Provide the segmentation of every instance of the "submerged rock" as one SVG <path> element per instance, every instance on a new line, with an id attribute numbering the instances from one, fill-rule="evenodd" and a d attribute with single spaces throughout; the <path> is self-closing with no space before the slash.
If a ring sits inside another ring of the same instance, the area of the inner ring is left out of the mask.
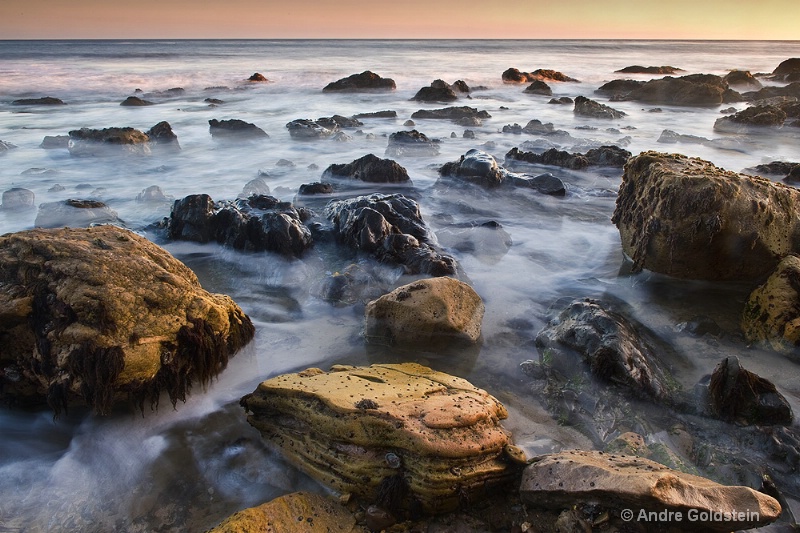
<path id="1" fill-rule="evenodd" d="M 677 154 L 645 152 L 630 159 L 626 165 L 612 221 L 619 229 L 625 254 L 632 259 L 634 271 L 646 269 L 681 278 L 716 280 L 755 279 L 769 274 L 783 257 L 800 249 L 800 217 L 798 209 L 800 190 L 764 179 L 723 170 L 706 161 Z"/>
<path id="2" fill-rule="evenodd" d="M 647 459 L 598 452 L 573 450 L 538 457 L 524 470 L 520 490 L 521 498 L 531 506 L 563 509 L 572 507 L 576 502 L 592 502 L 603 510 L 622 513 L 626 521 L 658 523 L 663 526 L 673 526 L 682 531 L 712 531 L 725 532 L 762 526 L 777 520 L 781 513 L 781 506 L 774 498 L 745 486 L 724 486 L 705 478 L 674 470 Z"/>
<path id="3" fill-rule="evenodd" d="M 619 119 L 627 115 L 623 112 L 582 96 L 577 96 L 574 101 L 574 114 L 593 118 L 612 119 Z"/>
<path id="4" fill-rule="evenodd" d="M 332 164 L 322 174 L 323 179 L 334 177 L 347 178 L 370 183 L 406 183 L 411 181 L 405 168 L 393 160 L 387 159 L 382 159 L 372 154 L 368 154 L 347 164 Z"/>
<path id="5" fill-rule="evenodd" d="M 791 406 L 771 382 L 743 368 L 736 356 L 729 356 L 719 363 L 712 374 L 709 386 L 709 395 L 711 407 L 714 414 L 723 420 L 742 423 L 746 425 L 791 425 L 793 418 Z"/>
<path id="6" fill-rule="evenodd" d="M 65 102 L 58 98 L 52 97 L 43 97 L 39 98 L 21 99 L 11 101 L 12 105 L 65 105 Z"/>
<path id="7" fill-rule="evenodd" d="M 438 277 L 418 281 L 398 288 L 369 303 L 366 308 L 365 338 L 368 343 L 388 346 L 423 347 L 428 351 L 455 345 L 468 345 L 477 343 L 481 334 L 481 325 L 485 307 L 479 295 L 468 284 L 449 277 Z"/>
<path id="8" fill-rule="evenodd" d="M 0 209 L 5 210 L 18 210 L 29 209 L 34 207 L 35 196 L 33 192 L 27 189 L 18 187 L 14 187 L 3 192 L 2 197 L 2 204 L 0 204 Z"/>
<path id="9" fill-rule="evenodd" d="M 323 88 L 323 92 L 340 91 L 386 90 L 393 90 L 397 87 L 393 79 L 387 78 L 382 78 L 381 76 L 370 71 L 365 71 L 359 74 L 355 74 L 330 83 Z"/>
<path id="10" fill-rule="evenodd" d="M 154 103 L 136 96 L 128 96 L 124 101 L 120 103 L 120 106 L 131 107 L 141 107 L 154 105 Z"/>
<path id="11" fill-rule="evenodd" d="M 96 129 L 85 128 L 70 131 L 68 148 L 71 155 L 76 156 L 93 156 L 123 153 L 147 155 L 151 153 L 150 146 L 150 139 L 145 133 L 130 127 L 119 128 L 113 126 L 112 128 Z"/>
<path id="12" fill-rule="evenodd" d="M 292 138 L 302 140 L 308 140 L 326 138 L 330 137 L 339 131 L 339 127 L 336 123 L 323 125 L 320 121 L 315 121 L 308 119 L 297 119 L 285 124 Z"/>
<path id="13" fill-rule="evenodd" d="M 44 149 L 65 149 L 69 148 L 70 136 L 68 135 L 60 135 L 56 136 L 45 136 L 39 146 Z M 2 146 L 3 142 L 0 140 L 0 154 L 3 151 Z"/>
<path id="14" fill-rule="evenodd" d="M 757 105 L 745 109 L 732 115 L 722 117 L 716 120 L 714 124 L 714 130 L 717 131 L 737 133 L 745 133 L 770 127 L 775 128 L 782 126 L 787 117 L 786 113 L 777 106 L 769 105 Z"/>
<path id="15" fill-rule="evenodd" d="M 260 73 L 257 72 L 253 74 L 247 79 L 247 81 L 252 82 L 267 82 L 269 81 L 265 76 Z"/>
<path id="16" fill-rule="evenodd" d="M 172 129 L 171 125 L 166 121 L 161 121 L 148 130 L 146 134 L 150 140 L 158 149 L 180 151 L 180 146 L 177 136 Z"/>
<path id="17" fill-rule="evenodd" d="M 209 122 L 209 130 L 213 139 L 224 140 L 255 140 L 269 138 L 269 135 L 263 130 L 254 124 L 237 119 L 223 120 L 211 119 Z"/>
<path id="18" fill-rule="evenodd" d="M 130 231 L 109 225 L 83 229 L 32 230 L 0 236 L 0 309 L 4 310 L 0 328 L 3 346 L 0 356 L 3 399 L 9 401 L 46 400 L 57 414 L 78 400 L 90 406 L 98 413 L 106 415 L 117 401 L 130 399 L 142 408 L 146 400 L 157 406 L 160 393 L 167 391 L 172 402 L 184 401 L 194 382 L 204 384 L 224 369 L 229 358 L 253 337 L 254 329 L 249 319 L 229 297 L 203 291 L 194 273 L 163 249 Z"/>
<path id="19" fill-rule="evenodd" d="M 364 367 L 336 365 L 328 372 L 313 368 L 297 373 L 278 376 L 262 382 L 254 392 L 242 398 L 241 404 L 248 412 L 248 422 L 261 432 L 264 438 L 279 448 L 293 464 L 331 489 L 341 493 L 351 493 L 402 518 L 409 510 L 420 509 L 429 513 L 440 513 L 455 509 L 461 501 L 477 502 L 499 486 L 513 481 L 525 459 L 499 422 L 508 416 L 505 407 L 488 393 L 459 378 L 413 363 L 381 364 Z"/>
<path id="20" fill-rule="evenodd" d="M 414 112 L 411 116 L 412 119 L 446 119 L 456 121 L 467 119 L 475 119 L 479 120 L 492 117 L 486 110 L 480 110 L 467 106 L 456 106 L 446 108 L 430 110 L 421 110 Z"/>
<path id="21" fill-rule="evenodd" d="M 85 227 L 101 224 L 121 224 L 122 222 L 115 211 L 102 202 L 94 200 L 74 199 L 68 199 L 63 201 L 42 203 L 40 207 L 33 225 L 38 228 Z"/>
<path id="22" fill-rule="evenodd" d="M 393 133 L 389 136 L 388 144 L 384 155 L 392 157 L 407 157 L 434 156 L 439 155 L 439 144 L 430 139 L 424 134 L 415 129 L 410 131 L 401 131 Z"/>

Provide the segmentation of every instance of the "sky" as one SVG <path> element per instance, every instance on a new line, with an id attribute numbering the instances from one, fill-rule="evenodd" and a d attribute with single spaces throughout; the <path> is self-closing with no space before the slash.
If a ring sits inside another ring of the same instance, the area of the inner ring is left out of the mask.
<path id="1" fill-rule="evenodd" d="M 2 0 L 0 12 L 0 39 L 8 39 L 261 38 L 407 38 L 620 39 L 751 39 L 800 40 L 800 0 L 138 0 L 134 2 L 111 0 Z"/>

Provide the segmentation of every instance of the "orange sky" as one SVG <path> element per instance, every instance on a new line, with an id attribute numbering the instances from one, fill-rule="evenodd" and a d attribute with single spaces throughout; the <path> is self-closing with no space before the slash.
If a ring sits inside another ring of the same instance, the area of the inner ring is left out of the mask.
<path id="1" fill-rule="evenodd" d="M 108 0 L 3 0 L 0 15 L 0 39 L 57 38 L 617 38 L 712 39 L 800 39 L 800 0 L 432 0 L 138 0 L 131 2 Z"/>

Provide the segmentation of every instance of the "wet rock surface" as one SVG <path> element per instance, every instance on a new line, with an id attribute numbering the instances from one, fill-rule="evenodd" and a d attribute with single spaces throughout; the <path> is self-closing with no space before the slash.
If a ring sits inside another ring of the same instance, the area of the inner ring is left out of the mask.
<path id="1" fill-rule="evenodd" d="M 115 403 L 129 399 L 142 410 L 146 401 L 156 406 L 161 392 L 167 391 L 172 402 L 183 401 L 194 383 L 206 383 L 225 368 L 229 358 L 253 337 L 254 329 L 249 319 L 229 297 L 203 291 L 194 273 L 164 250 L 140 236 L 112 225 L 85 229 L 31 230 L 0 237 L 0 288 L 0 305 L 4 317 L 0 326 L 3 400 L 13 402 L 47 402 L 57 415 L 73 403 L 85 403 L 101 414 L 108 413 Z"/>
<path id="2" fill-rule="evenodd" d="M 593 166 L 600 166 L 622 168 L 632 154 L 628 151 L 616 146 L 602 146 L 604 147 L 590 149 L 584 154 L 567 152 L 553 148 L 540 153 L 522 151 L 516 147 L 511 149 L 506 155 L 507 164 L 521 161 L 528 163 L 555 166 L 578 170 Z"/>
<path id="3" fill-rule="evenodd" d="M 623 112 L 612 108 L 611 107 L 582 96 L 577 96 L 574 101 L 574 114 L 593 118 L 608 119 L 619 119 L 627 115 Z"/>
<path id="4" fill-rule="evenodd" d="M 512 67 L 503 72 L 502 76 L 502 80 L 507 83 L 530 83 L 538 80 L 543 81 L 572 82 L 577 82 L 577 80 L 557 71 L 550 69 L 538 69 L 532 72 L 524 72 Z"/>
<path id="5" fill-rule="evenodd" d="M 70 141 L 68 146 L 71 156 L 92 156 L 125 153 L 146 155 L 150 153 L 149 138 L 145 133 L 130 127 L 119 128 L 114 127 L 110 128 L 98 129 L 83 128 L 69 132 Z"/>
<path id="6" fill-rule="evenodd" d="M 787 117 L 786 113 L 779 106 L 769 105 L 758 105 L 753 106 L 729 116 L 722 117 L 714 122 L 714 130 L 717 131 L 739 133 L 745 133 L 755 128 L 779 127 L 783 125 Z"/>
<path id="7" fill-rule="evenodd" d="M 378 364 L 367 367 L 336 365 L 328 372 L 313 368 L 272 378 L 261 383 L 253 393 L 242 398 L 241 404 L 249 412 L 248 421 L 295 465 L 331 489 L 341 493 L 351 493 L 401 518 L 414 509 L 431 514 L 454 510 L 464 498 L 476 503 L 497 487 L 516 480 L 525 455 L 520 456 L 500 422 L 508 415 L 502 404 L 486 392 L 459 378 L 413 363 L 400 364 Z"/>
<path id="8" fill-rule="evenodd" d="M 616 71 L 614 72 L 620 73 L 643 74 L 673 74 L 682 70 L 678 68 L 670 66 L 650 66 L 646 67 L 639 65 L 632 65 Z"/>
<path id="9" fill-rule="evenodd" d="M 365 71 L 359 74 L 355 74 L 330 83 L 323 88 L 323 92 L 340 91 L 382 90 L 393 90 L 397 87 L 393 79 L 387 78 L 382 78 L 381 76 L 370 71 Z"/>
<path id="10" fill-rule="evenodd" d="M 254 124 L 238 119 L 231 119 L 225 120 L 211 119 L 209 122 L 209 131 L 214 139 L 226 141 L 267 139 L 269 136 L 265 131 Z"/>
<path id="11" fill-rule="evenodd" d="M 347 164 L 332 164 L 323 172 L 322 179 L 329 179 L 334 177 L 351 179 L 371 183 L 405 183 L 411 181 L 405 168 L 393 160 L 380 158 L 372 154 L 368 154 Z"/>
<path id="12" fill-rule="evenodd" d="M 58 98 L 48 96 L 48 97 L 33 98 L 19 99 L 12 101 L 12 105 L 65 105 L 65 102 Z"/>
<path id="13" fill-rule="evenodd" d="M 308 119 L 297 119 L 285 124 L 292 138 L 302 140 L 308 140 L 326 138 L 330 137 L 339 131 L 339 126 L 335 123 L 331 124 L 327 122 L 324 126 L 320 121 L 315 121 Z"/>
<path id="14" fill-rule="evenodd" d="M 468 119 L 475 119 L 479 121 L 483 119 L 491 118 L 491 116 L 487 111 L 467 106 L 452 107 L 430 110 L 421 110 L 414 112 L 411 116 L 412 119 L 443 119 L 457 121 Z"/>
<path id="15" fill-rule="evenodd" d="M 642 83 L 638 83 L 615 81 L 617 85 L 605 84 L 601 89 L 606 92 L 612 91 L 627 99 L 657 105 L 696 106 L 709 106 L 740 101 L 742 96 L 730 89 L 722 77 L 708 74 L 692 74 L 679 77 L 667 77 Z M 623 83 L 628 83 L 628 87 L 623 87 Z"/>
<path id="16" fill-rule="evenodd" d="M 789 255 L 781 261 L 765 282 L 751 293 L 744 307 L 741 326 L 745 336 L 749 342 L 762 342 L 781 352 L 792 352 L 800 343 L 800 258 L 796 255 Z"/>
<path id="17" fill-rule="evenodd" d="M 393 133 L 389 136 L 388 145 L 384 154 L 390 157 L 408 157 L 431 156 L 439 155 L 439 144 L 422 133 L 415 129 L 410 131 L 401 131 Z"/>

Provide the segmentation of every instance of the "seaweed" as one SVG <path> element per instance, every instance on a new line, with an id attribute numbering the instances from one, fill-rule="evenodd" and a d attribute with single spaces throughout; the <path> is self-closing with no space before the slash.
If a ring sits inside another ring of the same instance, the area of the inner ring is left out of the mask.
<path id="1" fill-rule="evenodd" d="M 125 359 L 123 350 L 120 346 L 102 347 L 97 347 L 91 342 L 82 345 L 71 352 L 68 359 L 67 367 L 72 379 L 81 378 L 80 393 L 84 400 L 98 415 L 106 415 L 110 412 L 115 396 L 115 382 L 125 366 Z"/>

